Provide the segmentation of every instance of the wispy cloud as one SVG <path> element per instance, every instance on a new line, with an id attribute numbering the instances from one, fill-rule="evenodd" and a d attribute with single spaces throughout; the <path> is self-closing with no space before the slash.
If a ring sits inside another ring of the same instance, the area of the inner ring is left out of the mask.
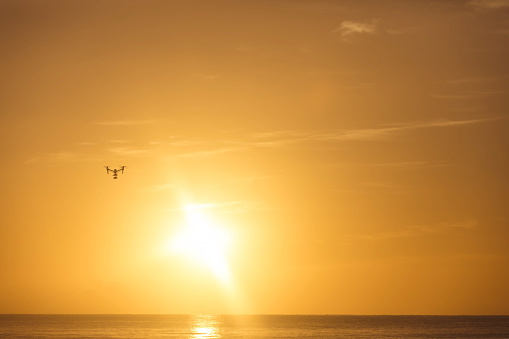
<path id="1" fill-rule="evenodd" d="M 477 9 L 497 9 L 509 7 L 509 0 L 472 0 L 468 2 L 468 5 L 473 7 Z"/>
<path id="2" fill-rule="evenodd" d="M 363 164 L 366 166 L 381 168 L 409 170 L 427 168 L 436 168 L 450 166 L 450 164 L 444 163 L 439 163 L 424 161 L 410 161 L 406 162 L 397 162 L 379 163 Z"/>
<path id="3" fill-rule="evenodd" d="M 104 121 L 96 122 L 97 125 L 108 126 L 122 126 L 137 125 L 150 124 L 156 122 L 152 120 L 121 120 L 119 121 Z"/>
<path id="4" fill-rule="evenodd" d="M 77 153 L 65 151 L 61 151 L 59 152 L 47 154 L 44 159 L 48 162 L 74 162 L 78 160 L 79 158 Z"/>
<path id="5" fill-rule="evenodd" d="M 481 123 L 489 121 L 493 121 L 495 119 L 471 119 L 467 120 L 442 120 L 424 121 L 411 123 L 407 123 L 395 124 L 395 128 L 403 130 L 406 129 L 434 128 L 437 127 L 439 128 L 444 127 L 458 126 L 463 125 L 467 125 Z"/>
<path id="6" fill-rule="evenodd" d="M 470 120 L 444 120 L 426 121 L 407 123 L 394 124 L 377 128 L 348 130 L 344 131 L 339 131 L 328 133 L 318 133 L 311 135 L 309 139 L 320 141 L 330 141 L 353 140 L 377 140 L 385 138 L 395 133 L 400 132 L 419 129 L 438 128 L 450 127 L 464 125 L 475 124 L 491 120 L 489 119 L 472 119 Z"/>
<path id="7" fill-rule="evenodd" d="M 395 124 L 391 126 L 378 128 L 354 130 L 346 132 L 337 136 L 340 140 L 374 140 L 387 137 L 388 135 L 400 132 L 419 129 L 440 128 L 459 126 L 464 125 L 476 124 L 492 120 L 490 119 L 472 119 L 468 120 L 444 120 L 426 121 L 407 123 Z M 334 140 L 334 135 L 330 137 Z"/>
<path id="8" fill-rule="evenodd" d="M 144 189 L 143 188 L 143 192 L 155 193 L 164 192 L 171 190 L 174 188 L 174 185 L 166 183 L 167 184 L 161 184 L 148 187 Z"/>
<path id="9" fill-rule="evenodd" d="M 403 161 L 399 162 L 390 162 L 374 163 L 364 162 L 350 163 L 352 162 L 330 164 L 326 164 L 326 166 L 339 167 L 371 167 L 383 169 L 410 170 L 414 170 L 436 168 L 440 168 L 452 166 L 451 164 L 443 162 L 423 161 Z"/>
<path id="10" fill-rule="evenodd" d="M 473 230 L 480 223 L 474 219 L 468 219 L 463 221 L 451 222 L 445 222 L 433 225 L 409 226 L 397 231 L 375 233 L 370 235 L 357 236 L 365 240 L 379 240 L 401 238 L 417 237 L 421 236 L 437 234 L 444 234 L 456 231 L 462 231 Z"/>
<path id="11" fill-rule="evenodd" d="M 355 34 L 373 34 L 378 30 L 377 24 L 378 26 L 377 20 L 374 19 L 369 22 L 362 22 L 352 21 L 346 20 L 341 22 L 339 26 L 332 31 L 335 33 L 339 33 L 342 37 L 346 37 Z"/>
<path id="12" fill-rule="evenodd" d="M 208 73 L 195 73 L 191 75 L 194 78 L 202 79 L 207 80 L 214 80 L 219 78 L 220 77 L 218 74 Z"/>
<path id="13" fill-rule="evenodd" d="M 115 148 L 109 148 L 108 151 L 117 155 L 124 156 L 138 156 L 146 154 L 150 151 L 149 150 L 143 149 L 139 149 L 124 147 L 119 147 Z"/>
<path id="14" fill-rule="evenodd" d="M 284 136 L 282 137 L 293 136 L 297 136 L 301 135 L 301 133 L 289 130 L 281 130 L 279 131 L 273 131 L 267 132 L 255 133 L 251 135 L 253 138 L 260 139 L 270 139 L 275 137 L 279 137 Z"/>
<path id="15" fill-rule="evenodd" d="M 397 190 L 403 189 L 407 189 L 408 187 L 403 185 L 392 183 L 394 182 L 382 182 L 378 181 L 380 182 L 364 182 L 359 185 L 370 189 L 385 190 L 389 189 L 392 190 L 399 189 Z"/>
<path id="16" fill-rule="evenodd" d="M 443 94 L 433 95 L 434 98 L 439 99 L 469 99 L 482 98 L 498 96 L 505 95 L 509 94 L 509 91 L 505 90 L 484 90 L 480 91 L 470 91 L 463 93 Z"/>
<path id="17" fill-rule="evenodd" d="M 84 156 L 76 152 L 62 151 L 50 153 L 39 156 L 29 159 L 24 162 L 27 164 L 44 163 L 51 164 L 56 164 L 71 163 L 82 162 L 95 161 L 98 159 Z"/>
<path id="18" fill-rule="evenodd" d="M 402 35 L 411 33 L 415 31 L 415 29 L 401 29 L 403 28 L 398 29 L 390 28 L 386 28 L 385 31 L 387 34 L 394 35 Z"/>
<path id="19" fill-rule="evenodd" d="M 478 83 L 493 82 L 506 79 L 509 77 L 507 76 L 474 76 L 472 77 L 466 77 L 460 78 L 441 81 L 440 83 L 443 84 L 457 85 L 468 84 Z"/>
<path id="20" fill-rule="evenodd" d="M 245 212 L 251 210 L 266 210 L 271 209 L 264 204 L 258 202 L 238 201 L 229 201 L 231 202 L 215 203 L 211 203 L 193 204 L 185 206 L 178 208 L 169 209 L 169 211 L 178 212 L 184 211 L 201 210 L 214 209 L 220 212 L 225 213 L 240 213 Z"/>
<path id="21" fill-rule="evenodd" d="M 239 151 L 243 149 L 243 147 L 222 147 L 218 148 L 209 150 L 196 151 L 185 153 L 177 154 L 172 157 L 176 158 L 202 158 L 214 156 L 220 154 L 232 152 Z"/>
<path id="22" fill-rule="evenodd" d="M 337 4 L 321 2 L 317 1 L 315 2 L 308 2 L 301 4 L 298 5 L 298 8 L 301 10 L 313 12 L 323 14 L 329 14 L 333 13 L 336 14 L 339 12 L 343 12 L 351 10 L 352 9 L 347 6 L 341 6 Z"/>
<path id="23" fill-rule="evenodd" d="M 270 179 L 271 179 L 277 176 L 274 175 L 260 175 L 256 176 L 251 176 L 239 177 L 217 183 L 210 185 L 210 187 L 220 187 L 233 184 L 237 185 L 239 183 L 254 183 L 259 182 L 263 180 Z"/>
<path id="24" fill-rule="evenodd" d="M 195 145 L 203 143 L 203 142 L 198 141 L 194 140 L 177 140 L 179 141 L 174 141 L 166 143 L 164 144 L 167 145 L 177 147 L 186 147 Z"/>
<path id="25" fill-rule="evenodd" d="M 251 44 L 239 44 L 239 45 L 234 46 L 235 50 L 242 52 L 251 52 L 258 51 L 259 49 L 259 47 Z"/>
<path id="26" fill-rule="evenodd" d="M 385 139 L 397 134 L 408 131 L 422 129 L 445 128 L 477 124 L 494 120 L 496 119 L 470 119 L 468 120 L 442 120 L 422 121 L 385 125 L 375 128 L 345 130 L 327 131 L 313 131 L 309 132 L 291 131 L 286 130 L 261 133 L 256 133 L 241 139 L 225 140 L 224 143 L 237 146 L 232 148 L 228 147 L 210 151 L 200 152 L 194 152 L 188 155 L 196 156 L 213 154 L 242 149 L 247 147 L 274 148 L 284 147 L 307 142 L 330 142 L 353 141 L 373 141 Z"/>
<path id="27" fill-rule="evenodd" d="M 234 152 L 239 152 L 255 148 L 275 148 L 296 147 L 302 144 L 307 144 L 313 147 L 312 143 L 332 143 L 352 141 L 373 141 L 387 139 L 401 133 L 419 129 L 446 128 L 479 124 L 497 119 L 471 119 L 469 120 L 443 120 L 423 121 L 385 125 L 373 128 L 325 131 L 293 131 L 289 130 L 271 131 L 260 133 L 255 133 L 242 137 L 210 141 L 204 140 L 195 140 L 182 138 L 168 143 L 158 143 L 158 145 L 167 146 L 172 146 L 170 150 L 133 147 L 106 147 L 106 152 L 126 157 L 150 156 L 166 152 L 167 159 L 183 158 L 194 159 L 206 158 Z M 50 163 L 80 161 L 88 161 L 92 159 L 82 152 L 67 152 L 63 151 L 44 155 L 30 159 L 26 163 L 46 162 Z M 176 148 L 181 150 L 185 147 L 193 147 L 192 151 L 177 153 Z M 123 140 L 111 140 L 110 142 L 122 146 Z M 200 147 L 207 145 L 207 150 Z M 412 166 L 416 163 L 405 165 Z"/>

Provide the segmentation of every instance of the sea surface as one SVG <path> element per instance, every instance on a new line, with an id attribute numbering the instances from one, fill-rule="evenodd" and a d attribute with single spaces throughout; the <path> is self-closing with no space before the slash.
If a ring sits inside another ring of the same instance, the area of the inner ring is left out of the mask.
<path id="1" fill-rule="evenodd" d="M 364 316 L 342 315 L 189 315 L 0 315 L 0 338 L 149 338 L 153 339 L 162 338 L 509 338 L 509 316 Z"/>

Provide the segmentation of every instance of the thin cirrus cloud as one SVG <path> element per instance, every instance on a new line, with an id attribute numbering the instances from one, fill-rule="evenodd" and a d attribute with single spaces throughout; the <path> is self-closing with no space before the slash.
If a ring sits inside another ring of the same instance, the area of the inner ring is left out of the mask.
<path id="1" fill-rule="evenodd" d="M 251 148 L 280 148 L 289 147 L 304 143 L 323 142 L 364 141 L 371 141 L 382 140 L 407 131 L 422 129 L 443 128 L 447 128 L 477 124 L 494 120 L 495 119 L 472 119 L 468 120 L 437 120 L 395 124 L 383 126 L 378 128 L 343 130 L 328 132 L 320 131 L 310 132 L 288 131 L 288 130 L 259 133 L 252 134 L 244 138 L 223 140 L 221 143 L 229 146 L 223 146 L 207 150 L 201 150 L 173 155 L 172 158 L 205 158 L 231 152 L 245 151 Z"/>
<path id="2" fill-rule="evenodd" d="M 58 164 L 83 163 L 86 162 L 97 162 L 95 161 L 103 160 L 104 156 L 91 156 L 90 153 L 62 151 L 57 152 L 49 153 L 34 157 L 29 159 L 24 162 L 26 164 L 30 164 L 43 163 L 55 165 Z M 114 154 L 118 156 L 132 157 L 143 156 L 148 154 L 151 151 L 146 149 L 141 149 L 122 147 L 108 148 L 107 151 Z"/>
<path id="3" fill-rule="evenodd" d="M 501 75 L 503 76 L 482 76 L 466 77 L 446 80 L 439 82 L 440 84 L 451 85 L 475 84 L 482 83 L 492 83 L 507 79 L 509 77 L 507 76 Z"/>
<path id="4" fill-rule="evenodd" d="M 220 140 L 217 147 L 204 150 L 195 150 L 188 152 L 173 154 L 169 158 L 198 159 L 207 158 L 233 152 L 239 152 L 254 148 L 284 148 L 306 143 L 326 142 L 330 143 L 348 141 L 373 141 L 386 139 L 403 132 L 420 129 L 447 128 L 478 124 L 496 120 L 492 119 L 448 120 L 441 120 L 425 121 L 387 125 L 375 128 L 329 131 L 314 131 L 306 132 L 285 130 L 251 134 L 244 138 Z M 88 161 L 92 159 L 74 152 L 56 152 L 40 157 L 29 159 L 26 163 L 46 162 L 51 163 L 58 163 L 82 161 Z M 105 150 L 118 156 L 131 157 L 149 156 L 155 150 L 133 147 L 112 147 Z M 186 146 L 200 144 L 209 144 L 205 141 L 195 142 L 191 140 L 180 140 L 179 146 Z M 175 147 L 177 145 L 169 145 Z"/>
<path id="5" fill-rule="evenodd" d="M 378 29 L 377 20 L 373 20 L 370 22 L 360 22 L 346 20 L 341 22 L 339 26 L 332 31 L 335 33 L 337 33 L 344 37 L 350 36 L 356 34 L 372 34 L 376 33 L 377 29 Z"/>
<path id="6" fill-rule="evenodd" d="M 271 209 L 264 204 L 258 202 L 242 201 L 229 201 L 231 202 L 215 203 L 211 203 L 195 204 L 177 208 L 168 209 L 168 211 L 173 212 L 179 212 L 193 210 L 199 210 L 214 209 L 224 213 L 242 213 L 251 210 L 266 210 Z"/>
<path id="7" fill-rule="evenodd" d="M 166 192 L 174 189 L 174 185 L 173 184 L 165 183 L 166 184 L 161 184 L 148 187 L 144 188 L 141 192 L 154 193 Z"/>
<path id="8" fill-rule="evenodd" d="M 314 141 L 331 142 L 335 141 L 374 140 L 384 139 L 396 133 L 401 132 L 418 129 L 441 128 L 475 124 L 491 121 L 492 119 L 472 119 L 468 120 L 442 120 L 395 124 L 378 128 L 362 129 L 357 129 L 342 131 L 305 133 L 291 132 L 286 131 L 278 133 L 273 131 L 274 139 L 266 138 L 260 141 L 252 140 L 248 140 L 246 144 L 254 146 L 273 147 L 286 145 L 299 142 Z M 260 134 L 255 134 L 253 138 L 260 138 Z M 264 134 L 264 136 L 269 136 L 272 134 Z"/>
<path id="9" fill-rule="evenodd" d="M 428 235 L 443 234 L 460 231 L 470 231 L 475 229 L 479 224 L 478 220 L 474 219 L 465 220 L 454 222 L 444 222 L 432 225 L 410 226 L 405 227 L 399 230 L 388 232 L 381 232 L 369 235 L 359 236 L 352 236 L 352 238 L 362 240 L 385 240 L 401 238 L 407 238 L 427 236 Z"/>
<path id="10" fill-rule="evenodd" d="M 197 151 L 190 152 L 177 154 L 172 157 L 176 158 L 204 158 L 226 153 L 238 151 L 244 149 L 241 147 L 221 147 L 209 150 Z"/>
<path id="11" fill-rule="evenodd" d="M 435 168 L 448 167 L 453 165 L 445 162 L 416 161 L 403 161 L 401 162 L 387 162 L 383 163 L 359 162 L 344 162 L 332 164 L 327 164 L 327 166 L 338 167 L 370 167 L 382 169 L 389 169 L 414 170 L 428 168 Z"/>
<path id="12" fill-rule="evenodd" d="M 363 165 L 372 167 L 381 168 L 390 168 L 407 169 L 412 170 L 410 169 L 432 168 L 452 166 L 450 164 L 424 161 L 409 161 L 407 162 L 400 162 L 378 163 L 373 163 L 363 164 Z"/>
<path id="13" fill-rule="evenodd" d="M 468 2 L 468 6 L 469 5 L 477 9 L 497 9 L 509 7 L 509 0 L 472 0 Z"/>
<path id="14" fill-rule="evenodd" d="M 27 164 L 45 163 L 55 165 L 53 164 L 75 163 L 82 162 L 97 161 L 97 158 L 90 157 L 76 152 L 64 151 L 59 151 L 57 152 L 45 154 L 41 156 L 34 157 L 25 161 L 24 163 Z"/>
<path id="15" fill-rule="evenodd" d="M 105 126 L 124 126 L 137 125 L 150 124 L 156 122 L 152 120 L 120 120 L 118 121 L 100 121 L 95 123 L 95 124 Z"/>
<path id="16" fill-rule="evenodd" d="M 117 147 L 115 148 L 109 148 L 108 151 L 117 155 L 124 156 L 138 156 L 146 154 L 150 151 L 145 149 L 140 149 L 124 147 Z"/>
<path id="17" fill-rule="evenodd" d="M 441 94 L 433 95 L 433 98 L 440 99 L 470 99 L 483 98 L 499 96 L 505 95 L 509 94 L 509 91 L 505 90 L 483 90 L 481 91 L 469 91 L 464 93 L 452 94 Z"/>
<path id="18" fill-rule="evenodd" d="M 276 175 L 257 175 L 259 176 L 254 176 L 238 177 L 234 178 L 224 181 L 212 184 L 208 187 L 222 187 L 230 185 L 235 185 L 239 183 L 256 183 L 264 180 L 271 179 L 276 177 Z"/>

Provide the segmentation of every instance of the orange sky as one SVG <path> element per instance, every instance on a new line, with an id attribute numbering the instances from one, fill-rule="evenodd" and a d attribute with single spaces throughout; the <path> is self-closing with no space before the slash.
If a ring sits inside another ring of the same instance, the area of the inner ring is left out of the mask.
<path id="1" fill-rule="evenodd" d="M 0 313 L 116 313 L 509 314 L 509 211 L 509 120 L 509 0 L 439 1 L 374 0 L 144 1 L 4 1 L 0 2 L 0 141 L 2 165 L 0 172 Z M 116 181 L 101 166 L 129 166 Z"/>

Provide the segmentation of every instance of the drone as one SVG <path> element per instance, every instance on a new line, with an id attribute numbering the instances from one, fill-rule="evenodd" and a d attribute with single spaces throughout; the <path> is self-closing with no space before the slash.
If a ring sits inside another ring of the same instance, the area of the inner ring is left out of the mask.
<path id="1" fill-rule="evenodd" d="M 107 166 L 103 166 L 106 168 L 108 175 L 111 171 L 113 174 L 113 179 L 117 179 L 118 177 L 119 172 L 123 174 L 124 170 L 127 166 L 118 166 L 121 168 L 115 169 L 111 169 Z"/>

